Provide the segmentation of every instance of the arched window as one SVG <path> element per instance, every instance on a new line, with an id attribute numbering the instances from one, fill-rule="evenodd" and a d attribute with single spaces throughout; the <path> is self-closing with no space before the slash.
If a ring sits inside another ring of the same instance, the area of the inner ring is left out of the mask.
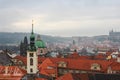
<path id="1" fill-rule="evenodd" d="M 43 53 L 43 50 L 41 50 L 41 53 Z"/>
<path id="2" fill-rule="evenodd" d="M 33 65 L 33 60 L 34 59 L 30 58 L 30 65 Z"/>

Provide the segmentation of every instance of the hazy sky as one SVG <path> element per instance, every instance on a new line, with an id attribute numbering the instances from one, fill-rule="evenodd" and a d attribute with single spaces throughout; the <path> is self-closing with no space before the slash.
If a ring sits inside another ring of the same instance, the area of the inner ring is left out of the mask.
<path id="1" fill-rule="evenodd" d="M 61 36 L 89 36 L 107 34 L 112 29 L 116 31 L 120 31 L 120 0 L 0 0 L 0 32 L 30 32 L 31 30 L 31 22 L 33 18 L 35 20 L 34 31 L 37 33 L 50 35 Z"/>

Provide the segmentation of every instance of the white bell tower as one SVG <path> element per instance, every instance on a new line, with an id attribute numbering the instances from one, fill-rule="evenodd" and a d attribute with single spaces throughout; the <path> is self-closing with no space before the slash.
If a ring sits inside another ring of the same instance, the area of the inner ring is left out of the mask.
<path id="1" fill-rule="evenodd" d="M 33 30 L 33 20 L 32 22 L 32 30 L 30 38 L 30 43 L 27 53 L 27 73 L 30 74 L 36 74 L 38 71 L 38 58 L 35 45 L 35 36 Z"/>
<path id="2" fill-rule="evenodd" d="M 32 51 L 28 51 L 27 54 L 27 73 L 30 74 L 35 74 L 39 71 L 38 70 L 37 66 L 38 68 L 37 64 L 38 64 L 37 58 L 38 60 L 37 53 Z"/>

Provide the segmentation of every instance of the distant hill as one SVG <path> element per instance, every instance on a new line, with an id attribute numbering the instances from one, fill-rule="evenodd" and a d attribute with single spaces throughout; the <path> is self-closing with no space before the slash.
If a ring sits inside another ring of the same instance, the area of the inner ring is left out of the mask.
<path id="1" fill-rule="evenodd" d="M 0 32 L 0 44 L 20 44 L 20 43 L 24 38 L 26 35 L 29 41 L 29 39 L 30 33 L 18 33 L 14 32 L 16 33 L 4 32 Z M 45 35 L 41 35 L 42 40 L 44 40 L 44 41 L 49 43 L 58 42 L 65 43 L 63 42 L 71 41 L 72 38 L 70 37 L 61 37 L 51 36 Z M 37 38 L 37 36 L 39 34 L 35 34 Z"/>
<path id="2" fill-rule="evenodd" d="M 30 33 L 22 33 L 14 32 L 16 33 L 4 32 L 0 32 L 0 44 L 20 44 L 20 43 L 24 38 L 26 35 L 29 41 L 29 39 Z M 62 43 L 66 43 L 71 42 L 71 44 L 73 39 L 75 39 L 73 37 L 75 36 L 69 37 L 60 37 L 54 36 L 44 35 L 40 35 L 42 40 L 46 41 L 44 42 L 53 43 L 58 43 L 58 42 Z M 95 40 L 102 41 L 107 40 L 108 39 L 108 35 L 97 35 L 99 36 L 87 37 L 86 36 L 84 37 L 85 36 L 81 37 L 78 36 L 78 38 L 91 38 Z M 38 34 L 34 34 L 36 35 L 36 39 Z"/>
<path id="3" fill-rule="evenodd" d="M 101 41 L 108 40 L 109 38 L 109 36 L 107 35 L 100 35 L 98 36 L 97 36 L 92 37 L 96 40 Z"/>

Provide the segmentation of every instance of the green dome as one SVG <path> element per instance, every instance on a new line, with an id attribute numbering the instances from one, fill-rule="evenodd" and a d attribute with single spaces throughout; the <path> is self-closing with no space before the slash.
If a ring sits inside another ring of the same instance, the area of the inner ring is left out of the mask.
<path id="1" fill-rule="evenodd" d="M 38 48 L 46 48 L 46 47 L 45 43 L 41 40 L 37 40 L 35 43 L 35 46 Z"/>

